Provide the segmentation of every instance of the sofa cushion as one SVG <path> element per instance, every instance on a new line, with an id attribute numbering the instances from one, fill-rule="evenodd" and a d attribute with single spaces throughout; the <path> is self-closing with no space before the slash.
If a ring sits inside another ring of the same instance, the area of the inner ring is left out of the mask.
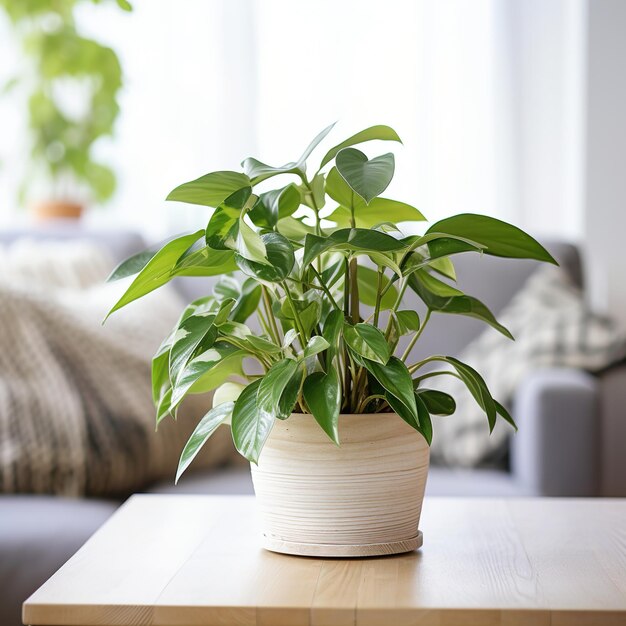
<path id="1" fill-rule="evenodd" d="M 76 551 L 119 506 L 117 502 L 90 500 L 79 500 L 42 496 L 0 496 L 0 625 L 5 626 L 19 626 L 21 622 L 21 603 L 72 556 Z"/>
<path id="2" fill-rule="evenodd" d="M 150 378 L 150 365 L 152 357 L 179 317 L 184 305 L 177 293 L 167 285 L 112 316 L 104 327 L 101 323 L 106 313 L 127 288 L 127 282 L 103 284 L 113 262 L 106 249 L 80 239 L 64 242 L 27 239 L 0 248 L 0 260 L 7 271 L 0 273 L 0 460 L 0 492 L 109 497 L 129 494 L 156 480 L 174 475 L 181 450 L 201 416 L 210 408 L 211 397 L 192 396 L 184 401 L 177 424 L 168 419 L 162 422 L 156 435 Z M 205 448 L 195 465 L 220 464 L 235 454 L 229 433 L 218 433 Z"/>
<path id="3" fill-rule="evenodd" d="M 459 355 L 460 359 L 481 373 L 494 397 L 502 403 L 508 404 L 519 386 L 530 373 L 540 368 L 569 368 L 596 373 L 624 359 L 626 355 L 626 329 L 613 320 L 590 310 L 581 291 L 561 268 L 547 266 L 537 270 L 499 315 L 499 320 L 516 337 L 514 342 L 489 327 Z M 425 386 L 449 393 L 457 400 L 456 414 L 450 418 L 435 419 L 433 442 L 431 449 L 432 460 L 448 465 L 470 467 L 483 463 L 493 463 L 506 456 L 508 437 L 513 430 L 500 419 L 490 436 L 484 413 L 459 379 L 448 376 L 440 376 L 426 381 Z"/>

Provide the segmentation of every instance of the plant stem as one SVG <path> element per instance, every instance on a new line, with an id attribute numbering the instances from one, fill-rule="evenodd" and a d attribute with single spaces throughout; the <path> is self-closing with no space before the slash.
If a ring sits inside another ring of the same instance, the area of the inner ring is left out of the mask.
<path id="1" fill-rule="evenodd" d="M 359 303 L 359 296 L 357 272 L 358 272 L 357 260 L 354 256 L 350 261 L 349 265 L 350 285 L 350 297 L 351 301 L 350 305 L 351 309 L 351 319 L 353 324 L 357 324 L 360 320 Z"/>
<path id="2" fill-rule="evenodd" d="M 449 375 L 457 378 L 463 380 L 457 373 L 450 370 L 438 370 L 431 372 L 427 373 L 414 379 L 414 383 L 418 383 L 429 378 L 444 375 Z"/>
<path id="3" fill-rule="evenodd" d="M 329 299 L 331 303 L 337 310 L 341 311 L 341 309 L 327 287 L 324 283 L 320 274 L 312 265 L 311 268 L 314 273 L 320 284 L 320 288 L 325 292 Z"/>
<path id="4" fill-rule="evenodd" d="M 385 396 L 378 394 L 374 394 L 365 398 L 359 405 L 356 412 L 359 413 L 363 413 L 364 410 L 368 404 L 374 400 L 378 399 L 385 400 Z"/>
<path id="5" fill-rule="evenodd" d="M 281 344 L 282 340 L 281 335 L 276 322 L 272 309 L 270 297 L 266 287 L 262 284 L 262 297 L 268 320 L 275 334 L 274 339 L 276 343 Z"/>
<path id="6" fill-rule="evenodd" d="M 305 330 L 298 311 L 296 307 L 295 302 L 292 296 L 286 281 L 283 281 L 281 284 L 284 290 L 291 305 L 293 311 L 295 324 L 298 332 L 300 336 L 300 340 L 303 351 L 306 346 L 308 341 Z"/>
<path id="7" fill-rule="evenodd" d="M 419 328 L 415 333 L 401 357 L 401 361 L 406 361 L 409 355 L 415 344 L 421 335 L 430 318 L 431 314 L 431 309 L 427 309 L 427 312 Z"/>
<path id="8" fill-rule="evenodd" d="M 378 326 L 378 325 L 382 295 L 381 291 L 382 287 L 382 283 L 384 268 L 379 266 L 378 271 L 378 275 L 376 295 L 376 299 L 374 312 L 373 323 L 374 326 Z"/>
<path id="9" fill-rule="evenodd" d="M 355 324 L 359 323 L 360 319 L 359 309 L 358 270 L 357 261 L 356 257 L 352 257 L 349 262 L 350 293 L 351 299 L 351 315 L 352 323 Z M 351 191 L 351 205 L 350 209 L 351 213 L 351 227 L 355 229 L 354 198 L 354 191 Z"/>
<path id="10" fill-rule="evenodd" d="M 349 359 L 348 350 L 345 341 L 342 341 L 343 345 L 344 377 L 344 387 L 343 391 L 344 397 L 344 402 L 348 408 L 349 402 L 351 382 L 349 364 Z M 344 317 L 349 320 L 349 296 L 350 292 L 349 271 L 349 262 L 346 256 L 344 260 Z"/>

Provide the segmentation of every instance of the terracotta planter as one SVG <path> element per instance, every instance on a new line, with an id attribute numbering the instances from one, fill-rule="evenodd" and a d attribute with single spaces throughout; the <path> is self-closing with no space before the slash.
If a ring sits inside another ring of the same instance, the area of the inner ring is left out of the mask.
<path id="1" fill-rule="evenodd" d="M 38 201 L 32 205 L 32 211 L 35 217 L 39 221 L 48 221 L 58 219 L 65 219 L 78 220 L 84 211 L 84 206 L 79 203 L 69 201 L 57 200 Z"/>
<path id="2" fill-rule="evenodd" d="M 341 447 L 335 446 L 310 415 L 294 414 L 288 420 L 276 422 L 261 454 L 258 466 L 252 465 L 252 474 L 262 526 L 264 547 L 270 550 L 289 554 L 331 557 L 370 556 L 408 552 L 421 546 L 422 536 L 418 528 L 429 463 L 429 448 L 422 436 L 394 414 L 341 415 L 339 421 Z"/>

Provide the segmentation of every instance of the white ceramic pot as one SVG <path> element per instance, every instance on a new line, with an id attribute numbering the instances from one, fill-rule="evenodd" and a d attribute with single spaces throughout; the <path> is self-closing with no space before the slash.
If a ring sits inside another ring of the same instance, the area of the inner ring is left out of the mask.
<path id="1" fill-rule="evenodd" d="M 421 546 L 422 538 L 418 528 L 429 463 L 429 448 L 424 438 L 395 414 L 341 415 L 339 419 L 340 447 L 333 444 L 311 415 L 294 414 L 288 420 L 276 422 L 260 456 L 258 466 L 252 465 L 252 475 L 262 526 L 264 547 L 273 551 L 291 554 L 328 557 L 371 556 L 412 551 Z"/>

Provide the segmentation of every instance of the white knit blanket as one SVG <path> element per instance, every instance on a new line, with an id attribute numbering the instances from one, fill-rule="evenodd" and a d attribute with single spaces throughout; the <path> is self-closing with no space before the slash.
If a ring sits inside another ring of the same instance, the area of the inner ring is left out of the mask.
<path id="1" fill-rule="evenodd" d="M 511 341 L 489 327 L 458 356 L 482 374 L 494 397 L 509 406 L 517 388 L 530 373 L 541 368 L 554 367 L 576 368 L 595 373 L 623 359 L 626 355 L 626 331 L 611 319 L 592 312 L 584 300 L 583 295 L 562 269 L 548 265 L 533 274 L 507 307 L 497 317 L 512 333 L 516 341 Z M 496 464 L 502 461 L 507 449 L 507 441 L 513 430 L 500 419 L 490 437 L 484 414 L 459 380 L 448 376 L 443 376 L 427 380 L 425 386 L 450 393 L 457 399 L 457 410 L 451 417 L 433 417 L 434 436 L 431 450 L 433 462 L 453 466 L 472 467 L 484 464 Z M 515 414 L 513 405 L 513 416 L 521 430 L 524 426 L 524 416 Z"/>
<path id="2" fill-rule="evenodd" d="M 112 265 L 107 253 L 91 244 L 26 242 L 0 250 L 0 303 L 0 493 L 32 492 L 66 495 L 114 495 L 128 493 L 159 477 L 173 478 L 177 460 L 199 410 L 193 411 L 186 425 L 164 424 L 156 436 L 150 384 L 150 361 L 162 338 L 166 336 L 180 313 L 183 304 L 173 290 L 164 289 L 132 304 L 101 326 L 104 315 L 127 285 L 102 283 Z M 228 449 L 217 440 L 209 453 L 215 463 L 223 459 Z"/>

